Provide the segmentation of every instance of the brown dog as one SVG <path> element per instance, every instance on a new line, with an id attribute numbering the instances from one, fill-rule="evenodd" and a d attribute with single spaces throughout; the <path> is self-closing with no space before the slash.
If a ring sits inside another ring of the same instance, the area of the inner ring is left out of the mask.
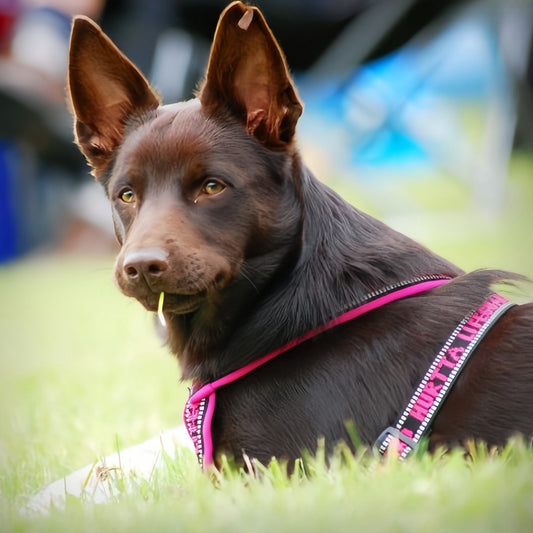
<path id="1" fill-rule="evenodd" d="M 533 436 L 533 304 L 511 307 L 491 292 L 490 284 L 512 276 L 494 270 L 463 274 L 460 269 L 351 206 L 313 177 L 301 160 L 293 136 L 302 107 L 280 49 L 259 10 L 235 1 L 220 15 L 206 76 L 196 99 L 164 107 L 143 76 L 90 19 L 79 17 L 74 20 L 70 51 L 69 86 L 77 142 L 109 198 L 121 251 L 114 266 L 117 283 L 124 293 L 139 300 L 149 310 L 155 312 L 162 292 L 170 348 L 178 357 L 184 378 L 194 380 L 193 394 L 185 418 L 201 460 L 223 452 L 239 458 L 243 453 L 266 462 L 273 456 L 294 459 L 324 436 L 328 451 L 339 441 L 351 442 L 346 423 L 353 423 L 362 442 L 370 445 L 388 428 L 378 443 L 384 450 L 391 437 L 398 438 L 401 451 L 412 449 L 431 426 L 430 446 L 459 444 L 470 438 L 500 446 L 514 433 Z"/>

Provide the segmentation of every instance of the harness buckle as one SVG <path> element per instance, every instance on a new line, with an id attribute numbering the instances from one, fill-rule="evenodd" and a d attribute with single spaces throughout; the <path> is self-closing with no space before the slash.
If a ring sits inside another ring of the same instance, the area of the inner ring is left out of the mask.
<path id="1" fill-rule="evenodd" d="M 389 425 L 379 436 L 375 442 L 374 446 L 380 449 L 383 447 L 388 436 L 398 439 L 411 449 L 415 449 L 417 445 L 417 442 L 404 434 L 399 430 L 395 427 Z"/>

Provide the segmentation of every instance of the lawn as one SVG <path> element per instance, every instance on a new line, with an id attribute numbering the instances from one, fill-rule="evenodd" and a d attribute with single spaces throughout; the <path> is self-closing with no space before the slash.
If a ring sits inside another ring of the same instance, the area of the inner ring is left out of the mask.
<path id="1" fill-rule="evenodd" d="M 135 481 L 132 492 L 122 492 L 119 479 L 116 500 L 102 506 L 70 499 L 65 510 L 52 512 L 48 517 L 19 517 L 17 509 L 44 485 L 111 452 L 142 441 L 179 422 L 187 386 L 179 381 L 178 364 L 157 341 L 151 317 L 135 302 L 122 296 L 112 283 L 112 258 L 76 258 L 53 255 L 28 258 L 0 267 L 0 531 L 275 531 L 386 531 L 495 531 L 524 532 L 533 530 L 533 451 L 517 441 L 499 455 L 476 448 L 468 461 L 460 453 L 433 457 L 422 455 L 402 464 L 365 457 L 355 460 L 341 451 L 328 470 L 320 457 L 309 461 L 307 472 L 288 477 L 276 463 L 252 479 L 230 469 L 215 484 L 201 474 L 189 450 L 169 458 L 149 482 Z M 358 205 L 387 220 L 467 269 L 489 266 L 512 269 L 533 277 L 532 229 L 533 225 L 533 163 L 528 158 L 514 157 L 501 212 L 490 214 L 470 210 L 464 185 L 444 177 L 404 183 L 398 193 L 410 197 L 409 212 L 382 209 L 388 184 L 331 183 Z M 461 198 L 462 210 L 442 210 L 434 199 L 441 197 L 448 206 Z"/>

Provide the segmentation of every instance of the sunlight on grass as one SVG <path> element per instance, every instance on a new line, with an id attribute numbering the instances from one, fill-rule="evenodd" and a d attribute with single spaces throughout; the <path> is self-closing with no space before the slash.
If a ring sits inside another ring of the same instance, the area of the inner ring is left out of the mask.
<path id="1" fill-rule="evenodd" d="M 70 525 L 83 523 L 87 531 L 181 531 L 226 531 L 237 532 L 308 531 L 312 532 L 357 530 L 364 531 L 474 532 L 529 531 L 533 521 L 533 451 L 517 440 L 499 454 L 472 445 L 470 459 L 461 450 L 444 455 L 414 457 L 403 463 L 394 460 L 384 462 L 370 455 L 355 457 L 344 447 L 326 464 L 323 456 L 307 459 L 304 465 L 292 474 L 287 474 L 283 465 L 274 461 L 267 467 L 259 467 L 253 475 L 226 465 L 215 481 L 200 472 L 191 453 L 166 458 L 165 465 L 157 471 L 150 483 L 140 482 L 124 492 L 120 483 L 116 484 L 116 498 L 111 504 L 97 505 L 70 499 L 64 511 L 56 511 L 46 518 L 18 520 L 26 531 L 66 531 Z"/>
<path id="2" fill-rule="evenodd" d="M 54 258 L 27 261 L 0 269 L 0 292 L 3 296 L 0 312 L 0 463 L 3 472 L 0 478 L 0 491 L 7 497 L 26 496 L 37 490 L 44 482 L 49 482 L 114 450 L 116 434 L 122 447 L 138 442 L 180 422 L 180 411 L 185 397 L 184 386 L 180 384 L 177 364 L 157 339 L 151 317 L 135 302 L 126 300 L 113 285 L 111 275 L 112 258 L 103 262 L 69 260 Z"/>

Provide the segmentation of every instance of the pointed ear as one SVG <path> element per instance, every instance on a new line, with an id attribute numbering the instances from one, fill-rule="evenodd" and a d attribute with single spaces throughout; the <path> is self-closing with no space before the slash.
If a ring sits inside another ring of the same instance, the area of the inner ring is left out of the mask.
<path id="1" fill-rule="evenodd" d="M 68 89 L 74 121 L 76 142 L 92 167 L 97 181 L 112 159 L 115 150 L 122 140 L 125 122 L 133 113 L 141 113 L 157 107 L 160 103 L 158 95 L 152 90 L 148 82 L 132 62 L 128 60 L 95 23 L 86 17 L 79 16 L 74 18 L 70 43 L 68 78 Z"/>
<path id="2" fill-rule="evenodd" d="M 234 1 L 221 13 L 211 50 L 205 81 L 198 95 L 203 106 L 210 112 L 222 107 L 229 107 L 245 125 L 247 131 L 265 145 L 272 148 L 285 146 L 293 139 L 297 121 L 302 112 L 303 107 L 289 73 L 284 56 L 278 44 L 259 9 Z"/>

